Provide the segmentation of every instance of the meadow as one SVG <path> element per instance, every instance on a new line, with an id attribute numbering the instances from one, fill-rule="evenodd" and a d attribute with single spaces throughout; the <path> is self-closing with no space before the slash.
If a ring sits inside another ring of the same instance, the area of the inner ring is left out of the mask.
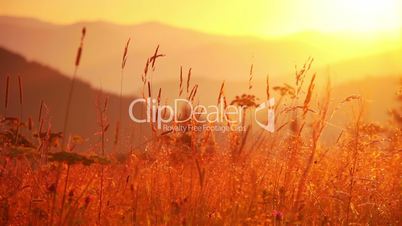
<path id="1" fill-rule="evenodd" d="M 74 75 L 66 102 L 60 104 L 66 107 L 63 132 L 52 129 L 51 115 L 46 114 L 46 103 L 42 102 L 38 107 L 38 113 L 23 117 L 24 96 L 23 81 L 19 77 L 18 96 L 14 98 L 20 106 L 20 113 L 12 116 L 6 111 L 10 100 L 10 81 L 8 77 L 4 85 L 4 111 L 0 125 L 0 225 L 401 225 L 401 172 L 402 128 L 401 109 L 396 108 L 389 113 L 389 123 L 382 125 L 364 120 L 364 98 L 356 95 L 346 95 L 340 103 L 333 100 L 329 80 L 322 92 L 317 92 L 316 75 L 311 69 L 313 59 L 309 59 L 294 73 L 294 84 L 272 84 L 267 76 L 266 83 L 266 97 L 256 97 L 253 93 L 253 73 L 251 65 L 248 93 L 238 95 L 232 100 L 225 96 L 225 81 L 216 92 L 217 103 L 237 105 L 251 111 L 270 98 L 275 96 L 275 132 L 269 133 L 247 120 L 242 122 L 245 130 L 217 132 L 208 130 L 162 131 L 152 122 L 147 123 L 147 132 L 133 129 L 133 134 L 126 133 L 120 119 L 128 110 L 120 103 L 119 109 L 110 109 L 107 96 L 100 92 L 95 104 L 98 127 L 92 129 L 99 141 L 82 148 L 87 139 L 68 132 L 70 109 L 74 87 L 78 74 L 86 33 L 83 28 L 81 41 L 76 54 Z M 142 97 L 155 97 L 158 106 L 162 104 L 163 87 L 156 93 L 151 93 L 153 70 L 164 55 L 158 52 L 159 46 L 146 61 L 143 74 L 137 79 L 143 86 Z M 334 145 L 326 145 L 321 138 L 331 120 L 341 108 L 351 109 L 349 125 L 339 133 L 332 135 Z M 181 70 L 179 74 L 177 96 L 196 104 L 198 85 L 191 82 L 191 69 L 187 74 Z M 120 79 L 123 85 L 125 65 L 128 59 L 130 39 L 123 50 Z M 198 126 L 206 123 L 192 118 L 175 126 Z M 133 136 L 142 136 L 146 133 L 148 138 L 143 142 L 134 144 L 127 142 Z M 109 121 L 107 111 L 121 111 L 119 121 Z M 402 93 L 395 90 L 396 96 L 402 105 Z M 189 114 L 183 108 L 182 116 Z"/>

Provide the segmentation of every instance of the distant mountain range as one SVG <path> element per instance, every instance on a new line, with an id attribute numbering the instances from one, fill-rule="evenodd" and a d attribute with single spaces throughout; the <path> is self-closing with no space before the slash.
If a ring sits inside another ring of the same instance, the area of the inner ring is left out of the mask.
<path id="1" fill-rule="evenodd" d="M 232 37 L 212 35 L 190 30 L 177 28 L 154 22 L 132 25 L 119 25 L 106 22 L 84 22 L 68 25 L 58 25 L 27 18 L 21 18 L 0 16 L 0 45 L 14 52 L 21 54 L 29 59 L 44 63 L 59 70 L 66 75 L 71 75 L 77 47 L 79 43 L 80 31 L 83 26 L 87 27 L 87 36 L 85 42 L 79 74 L 82 79 L 95 87 L 103 86 L 105 90 L 116 93 L 120 92 L 120 68 L 123 49 L 128 37 L 132 39 L 128 55 L 128 60 L 124 78 L 124 93 L 131 94 L 137 93 L 140 86 L 140 78 L 147 58 L 152 55 L 157 45 L 160 44 L 160 52 L 167 56 L 159 59 L 152 79 L 157 82 L 177 81 L 181 64 L 185 70 L 192 67 L 193 77 L 201 79 L 214 80 L 218 83 L 223 80 L 232 81 L 247 81 L 250 65 L 254 63 L 254 74 L 256 80 L 264 78 L 268 72 L 275 81 L 286 81 L 293 74 L 295 65 L 302 65 L 309 56 L 315 57 L 313 70 L 323 77 L 330 73 L 333 81 L 337 82 L 363 78 L 369 75 L 373 77 L 382 76 L 401 76 L 402 66 L 399 61 L 402 57 L 402 49 L 400 40 L 377 40 L 376 38 L 360 40 L 354 37 L 339 36 L 314 32 L 306 32 L 278 38 L 264 39 L 253 37 Z"/>

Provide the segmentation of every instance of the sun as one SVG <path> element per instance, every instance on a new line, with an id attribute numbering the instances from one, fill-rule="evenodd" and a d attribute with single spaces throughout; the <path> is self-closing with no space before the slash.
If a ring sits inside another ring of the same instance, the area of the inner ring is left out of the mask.
<path id="1" fill-rule="evenodd" d="M 390 30 L 399 29 L 401 26 L 401 9 L 402 5 L 400 0 L 337 0 L 332 2 L 334 3 L 333 9 L 337 15 L 332 15 L 332 22 L 334 27 L 357 31 L 373 31 Z"/>

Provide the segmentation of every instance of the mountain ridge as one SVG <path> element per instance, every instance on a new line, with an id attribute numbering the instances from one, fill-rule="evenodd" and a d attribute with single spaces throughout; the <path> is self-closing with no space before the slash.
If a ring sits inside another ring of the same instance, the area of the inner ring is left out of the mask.
<path id="1" fill-rule="evenodd" d="M 294 71 L 294 65 L 302 65 L 309 56 L 315 57 L 314 69 L 322 73 L 330 64 L 335 75 L 339 66 L 340 72 L 333 82 L 348 80 L 350 76 L 361 78 L 367 75 L 368 68 L 363 67 L 358 63 L 359 67 L 354 67 L 354 59 L 364 63 L 364 58 L 373 55 L 368 53 L 363 57 L 355 56 L 353 48 L 358 52 L 369 51 L 370 43 L 352 44 L 343 39 L 339 41 L 340 45 L 332 46 L 330 38 L 321 36 L 310 32 L 309 36 L 315 39 L 307 42 L 294 37 L 268 40 L 253 38 L 217 36 L 190 30 L 169 26 L 156 22 L 146 23 L 138 25 L 117 25 L 107 22 L 78 23 L 71 25 L 52 25 L 50 30 L 46 26 L 40 27 L 18 26 L 18 18 L 13 25 L 1 23 L 2 17 L 0 15 L 0 30 L 4 35 L 0 36 L 0 45 L 20 54 L 31 60 L 43 62 L 65 74 L 71 76 L 76 50 L 79 44 L 80 30 L 84 24 L 87 28 L 87 36 L 85 40 L 79 74 L 82 79 L 98 88 L 100 81 L 106 85 L 105 90 L 115 93 L 120 93 L 120 75 L 121 56 L 127 39 L 131 36 L 131 43 L 128 53 L 128 59 L 125 71 L 123 92 L 130 95 L 141 86 L 139 82 L 146 60 L 154 53 L 156 46 L 160 46 L 160 52 L 167 55 L 157 62 L 154 78 L 158 81 L 178 79 L 180 66 L 187 71 L 191 66 L 194 77 L 219 78 L 219 80 L 233 80 L 240 81 L 248 78 L 250 64 L 254 64 L 254 76 L 262 80 L 269 73 L 271 77 L 288 79 Z M 396 75 L 402 71 L 402 67 L 390 67 L 386 65 L 387 70 L 393 69 Z M 344 70 L 338 63 L 345 62 L 354 70 Z M 381 51 L 374 54 L 379 57 L 379 61 L 383 61 Z M 327 48 L 321 47 L 315 40 L 322 42 Z M 368 67 L 376 63 L 373 59 Z M 389 47 L 393 43 L 383 44 Z M 14 18 L 7 17 L 11 22 Z M 27 19 L 21 19 L 25 24 Z"/>

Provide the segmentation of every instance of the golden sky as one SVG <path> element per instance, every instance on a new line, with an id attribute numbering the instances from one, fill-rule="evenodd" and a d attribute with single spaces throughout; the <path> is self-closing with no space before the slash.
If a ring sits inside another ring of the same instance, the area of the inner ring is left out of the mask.
<path id="1" fill-rule="evenodd" d="M 22 0 L 18 1 L 0 0 L 0 15 L 8 15 L 32 17 L 55 23 L 70 23 L 85 20 L 102 20 L 119 23 L 128 24 L 150 21 L 157 21 L 175 26 L 184 27 L 211 33 L 230 35 L 253 35 L 257 36 L 278 35 L 306 30 L 314 30 L 327 32 L 346 31 L 379 32 L 400 32 L 402 25 L 402 0 L 248 0 L 202 0 L 198 1 L 184 0 L 115 0 L 111 1 L 101 0 Z"/>

